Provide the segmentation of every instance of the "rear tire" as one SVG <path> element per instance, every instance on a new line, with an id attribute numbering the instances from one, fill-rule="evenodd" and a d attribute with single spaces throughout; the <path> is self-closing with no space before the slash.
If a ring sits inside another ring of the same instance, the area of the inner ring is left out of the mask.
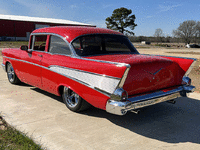
<path id="1" fill-rule="evenodd" d="M 63 91 L 62 96 L 63 101 L 68 108 L 69 109 L 74 112 L 78 112 L 88 109 L 91 105 L 82 98 L 76 93 L 67 87 L 64 87 Z"/>
<path id="2" fill-rule="evenodd" d="M 12 67 L 11 63 L 8 63 L 7 66 L 7 73 L 8 81 L 12 84 L 18 84 L 22 81 L 20 81 L 15 73 L 13 66 Z"/>

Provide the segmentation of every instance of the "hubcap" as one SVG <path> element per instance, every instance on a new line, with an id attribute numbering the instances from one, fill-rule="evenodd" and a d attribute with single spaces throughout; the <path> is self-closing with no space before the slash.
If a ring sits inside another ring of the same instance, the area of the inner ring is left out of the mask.
<path id="1" fill-rule="evenodd" d="M 66 101 L 67 105 L 73 108 L 76 107 L 79 101 L 79 95 L 75 93 L 76 92 L 69 90 L 66 86 L 64 89 L 64 100 Z"/>
<path id="2" fill-rule="evenodd" d="M 8 72 L 7 70 L 8 74 L 8 78 L 10 82 L 13 82 L 14 80 L 14 73 L 15 75 L 14 70 L 11 64 L 9 64 L 8 67 Z"/>

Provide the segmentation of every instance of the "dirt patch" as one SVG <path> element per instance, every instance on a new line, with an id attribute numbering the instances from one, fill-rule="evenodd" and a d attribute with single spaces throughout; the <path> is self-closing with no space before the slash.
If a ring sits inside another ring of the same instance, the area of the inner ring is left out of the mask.
<path id="1" fill-rule="evenodd" d="M 180 54 L 189 54 L 200 55 L 200 52 L 165 52 L 167 53 Z"/>
<path id="2" fill-rule="evenodd" d="M 192 80 L 192 86 L 193 84 L 196 88 L 195 92 L 200 93 L 200 59 L 197 59 L 197 60 L 194 67 L 191 72 L 189 76 Z"/>

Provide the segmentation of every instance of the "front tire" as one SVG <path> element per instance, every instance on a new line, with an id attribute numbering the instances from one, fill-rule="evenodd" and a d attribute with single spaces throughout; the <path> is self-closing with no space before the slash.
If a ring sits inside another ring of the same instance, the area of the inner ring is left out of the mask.
<path id="1" fill-rule="evenodd" d="M 68 108 L 69 109 L 74 112 L 78 112 L 88 109 L 91 105 L 83 99 L 76 93 L 67 87 L 64 87 L 62 97 L 63 101 Z"/>
<path id="2" fill-rule="evenodd" d="M 8 81 L 12 84 L 19 84 L 20 82 L 20 81 L 15 73 L 13 66 L 12 67 L 11 63 L 8 63 L 7 66 L 7 73 Z"/>

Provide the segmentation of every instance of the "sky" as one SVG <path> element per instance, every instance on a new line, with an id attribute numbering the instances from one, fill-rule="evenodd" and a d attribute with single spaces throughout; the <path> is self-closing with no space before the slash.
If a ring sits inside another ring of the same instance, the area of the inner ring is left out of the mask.
<path id="1" fill-rule="evenodd" d="M 161 0 L 100 0 L 0 0 L 0 14 L 9 15 L 15 15 L 35 17 L 62 19 L 92 24 L 102 28 L 106 28 L 105 19 L 111 16 L 114 9 L 124 7 L 132 10 L 132 14 L 136 16 L 135 22 L 137 25 L 133 31 L 135 34 L 135 36 L 153 36 L 157 28 L 161 28 L 166 36 L 172 36 L 172 30 L 177 29 L 180 23 L 187 20 L 193 20 L 200 21 L 200 0 L 167 0 L 169 1 Z"/>

